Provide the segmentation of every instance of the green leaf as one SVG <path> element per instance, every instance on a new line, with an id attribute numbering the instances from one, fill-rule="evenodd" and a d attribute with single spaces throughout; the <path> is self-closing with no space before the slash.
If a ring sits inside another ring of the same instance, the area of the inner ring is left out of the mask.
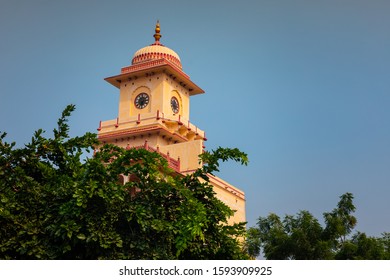
<path id="1" fill-rule="evenodd" d="M 77 238 L 81 240 L 85 240 L 86 238 L 86 236 L 82 233 L 81 233 L 77 235 Z"/>

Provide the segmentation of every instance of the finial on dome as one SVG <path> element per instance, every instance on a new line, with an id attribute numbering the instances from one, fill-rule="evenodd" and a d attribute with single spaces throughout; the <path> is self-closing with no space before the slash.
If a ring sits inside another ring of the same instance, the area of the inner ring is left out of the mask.
<path id="1" fill-rule="evenodd" d="M 156 43 L 158 42 L 159 44 L 159 41 L 162 36 L 160 33 L 160 26 L 159 21 L 158 19 L 156 24 L 154 37 L 156 41 Z"/>

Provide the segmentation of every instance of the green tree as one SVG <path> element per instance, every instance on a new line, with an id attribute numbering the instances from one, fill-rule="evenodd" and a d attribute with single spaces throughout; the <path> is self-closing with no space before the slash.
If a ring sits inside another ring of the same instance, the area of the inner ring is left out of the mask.
<path id="1" fill-rule="evenodd" d="M 112 145 L 105 145 L 95 152 L 93 157 L 82 160 L 85 153 L 93 150 L 99 144 L 95 134 L 87 133 L 80 137 L 69 137 L 68 118 L 75 107 L 71 104 L 64 111 L 54 132 L 54 138 L 44 138 L 42 129 L 35 132 L 30 143 L 21 148 L 16 148 L 14 143 L 6 143 L 4 133 L 0 135 L 0 259 L 244 259 L 248 257 L 238 240 L 245 235 L 245 223 L 228 225 L 227 220 L 234 212 L 217 198 L 206 174 L 218 171 L 219 160 L 224 161 L 230 159 L 246 164 L 248 159 L 245 154 L 236 149 L 219 148 L 203 155 L 202 159 L 205 164 L 193 174 L 182 176 L 169 169 L 166 160 L 158 154 L 141 149 L 126 150 Z M 119 181 L 120 176 L 131 176 L 132 180 L 123 185 Z"/>
<path id="2" fill-rule="evenodd" d="M 389 259 L 386 255 L 385 247 L 380 238 L 369 237 L 364 233 L 358 232 L 354 234 L 350 240 L 346 240 L 337 252 L 335 256 L 336 259 L 363 260 L 376 260 Z"/>
<path id="3" fill-rule="evenodd" d="M 259 217 L 257 226 L 248 230 L 249 253 L 259 253 L 261 248 L 264 255 L 267 259 L 300 259 L 304 260 L 325 259 L 389 259 L 389 233 L 384 233 L 382 238 L 367 237 L 366 234 L 358 232 L 349 238 L 357 222 L 356 218 L 353 215 L 355 208 L 353 201 L 353 195 L 350 193 L 346 193 L 341 196 L 336 208 L 330 212 L 324 213 L 325 227 L 322 227 L 316 218 L 308 211 L 300 211 L 296 216 L 286 215 L 283 220 L 277 215 L 272 213 L 266 217 Z"/>
<path id="4" fill-rule="evenodd" d="M 335 248 L 342 246 L 346 242 L 347 236 L 351 233 L 357 222 L 356 218 L 351 214 L 355 212 L 355 207 L 353 203 L 353 194 L 349 193 L 346 193 L 341 196 L 337 206 L 332 212 L 323 214 L 326 223 L 325 234 L 327 238 L 333 240 L 333 244 Z"/>
<path id="5" fill-rule="evenodd" d="M 383 246 L 384 250 L 384 259 L 390 260 L 390 233 L 388 232 L 384 232 L 383 234 L 382 232 L 382 237 L 379 238 L 379 240 Z"/>
<path id="6" fill-rule="evenodd" d="M 260 253 L 260 248 L 261 244 L 260 239 L 260 233 L 258 229 L 253 227 L 252 227 L 248 229 L 245 242 L 245 249 L 248 253 L 251 259 L 255 259 Z"/>
<path id="7" fill-rule="evenodd" d="M 313 259 L 330 259 L 330 247 L 328 243 L 322 239 L 323 230 L 317 219 L 312 216 L 308 211 L 300 211 L 296 216 L 286 215 L 282 221 L 278 215 L 272 213 L 267 217 L 260 217 L 258 221 L 258 228 L 256 228 L 259 241 L 259 247 L 262 247 L 264 256 L 268 259 L 300 259 L 304 260 Z"/>

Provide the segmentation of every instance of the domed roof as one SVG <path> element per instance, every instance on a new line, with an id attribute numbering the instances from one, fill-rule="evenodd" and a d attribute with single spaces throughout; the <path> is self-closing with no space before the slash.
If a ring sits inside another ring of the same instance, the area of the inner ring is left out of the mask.
<path id="1" fill-rule="evenodd" d="M 171 62 L 178 67 L 182 69 L 180 58 L 176 52 L 160 43 L 159 40 L 161 38 L 159 21 L 157 22 L 154 37 L 156 41 L 152 44 L 136 51 L 133 57 L 132 61 L 132 65 L 145 62 L 159 59 L 164 58 Z"/>

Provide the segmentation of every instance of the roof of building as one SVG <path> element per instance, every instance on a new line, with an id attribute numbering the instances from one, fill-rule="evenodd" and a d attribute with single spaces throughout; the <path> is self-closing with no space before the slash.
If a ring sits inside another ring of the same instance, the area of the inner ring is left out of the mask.
<path id="1" fill-rule="evenodd" d="M 160 39 L 162 36 L 160 33 L 160 27 L 159 22 L 157 22 L 154 35 L 155 41 L 154 43 L 148 46 L 142 48 L 135 52 L 132 61 L 132 65 L 133 65 L 145 62 L 159 59 L 164 58 L 168 60 L 181 69 L 182 69 L 180 58 L 176 52 L 169 48 L 163 45 L 160 41 Z"/>

